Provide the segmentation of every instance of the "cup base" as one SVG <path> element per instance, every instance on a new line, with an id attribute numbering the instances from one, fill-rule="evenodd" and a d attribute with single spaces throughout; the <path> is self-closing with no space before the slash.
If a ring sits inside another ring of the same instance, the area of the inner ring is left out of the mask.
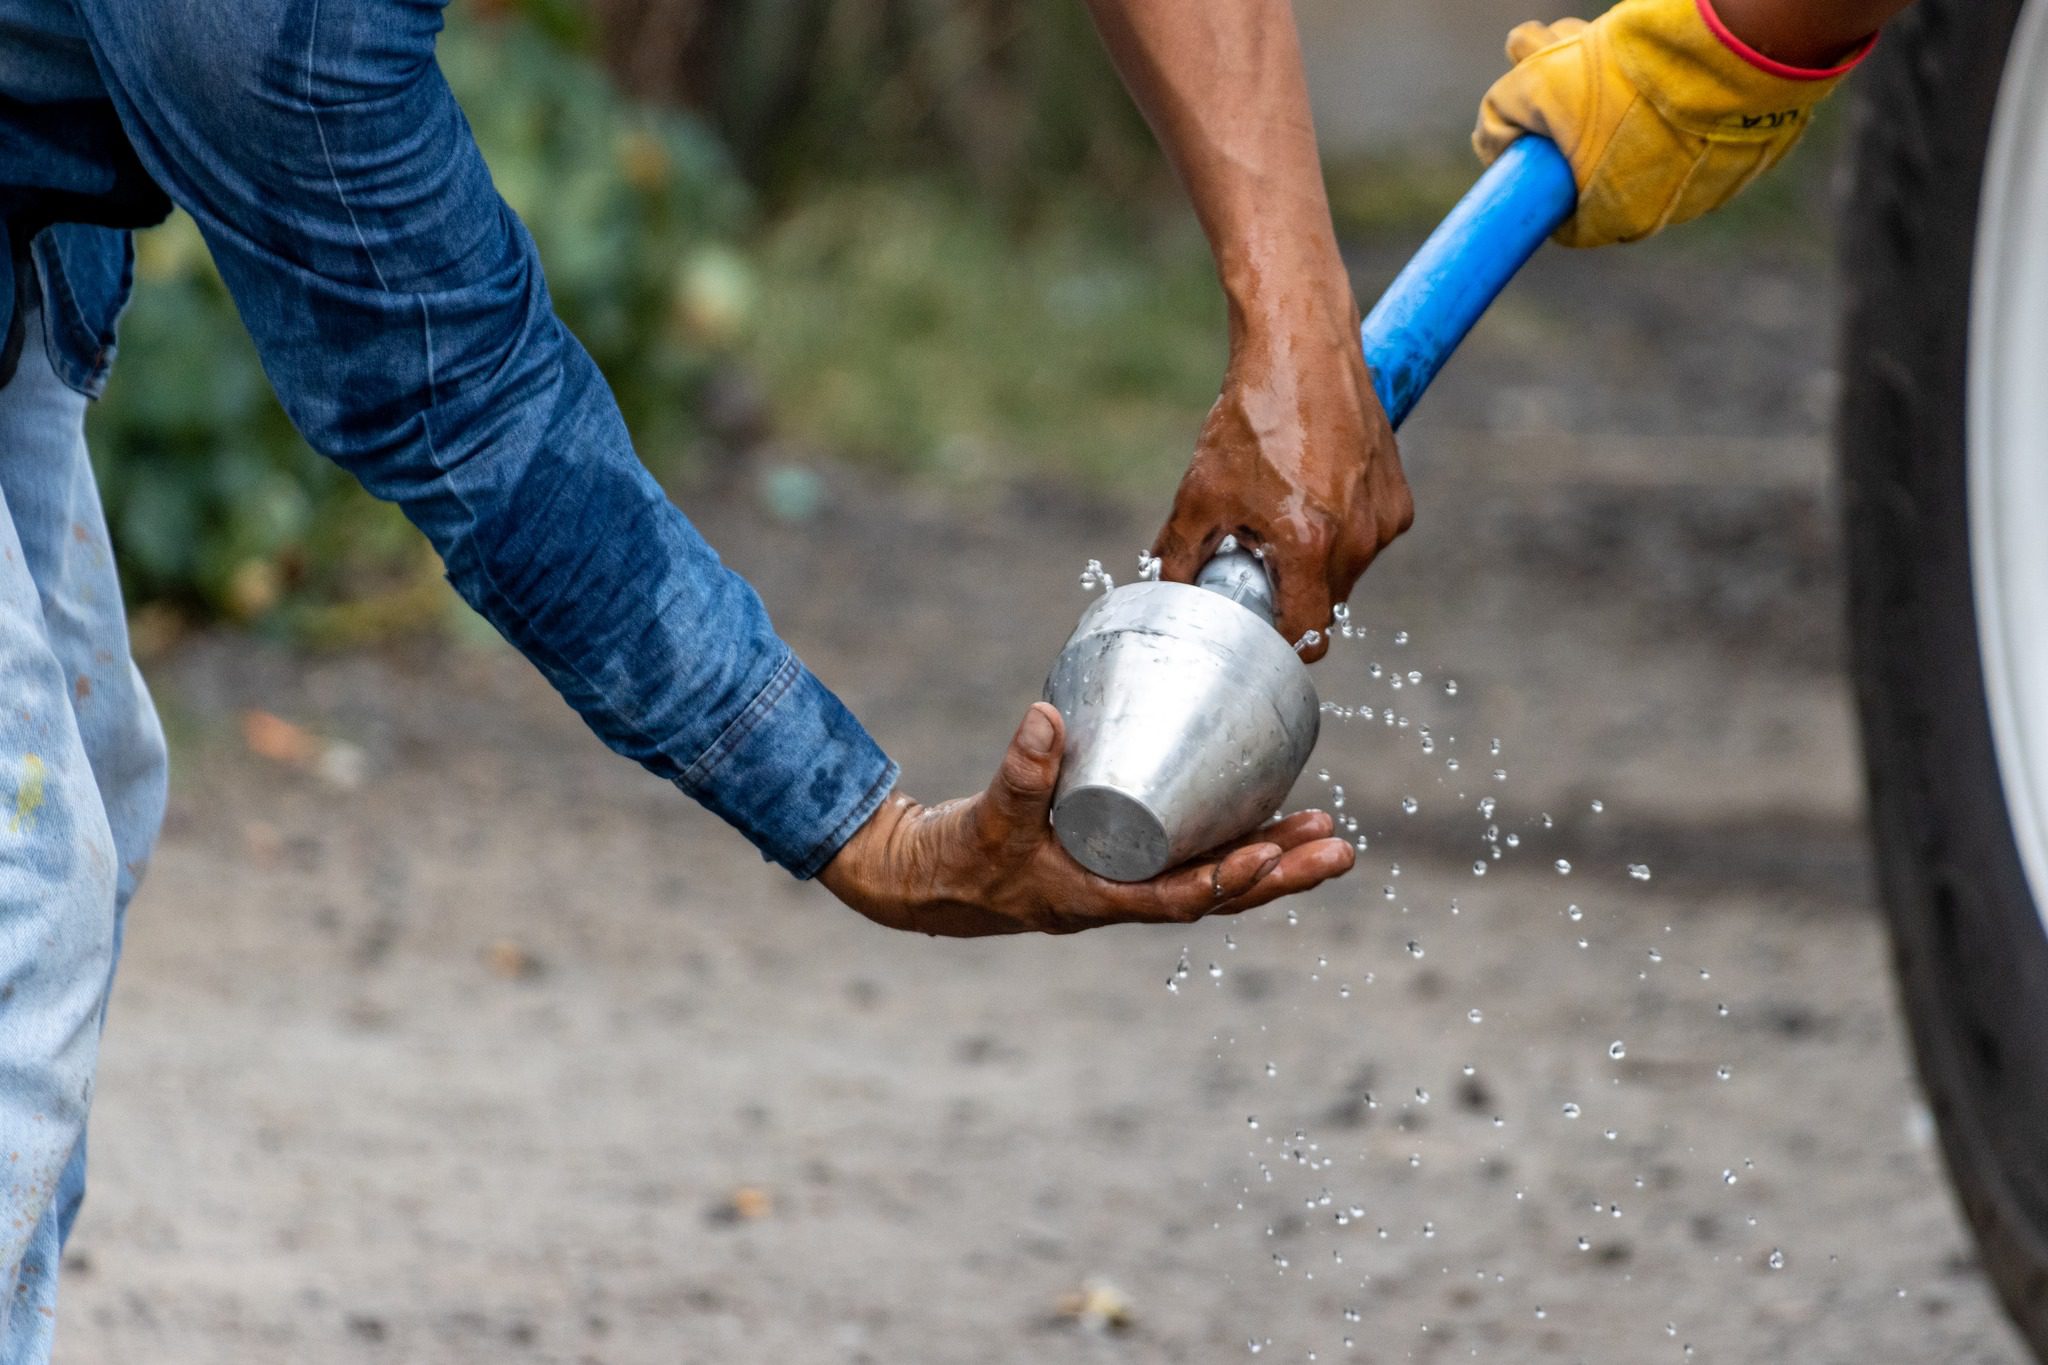
<path id="1" fill-rule="evenodd" d="M 1162 821 L 1144 802 L 1128 793 L 1104 786 L 1086 786 L 1061 794 L 1051 820 L 1063 848 L 1081 865 L 1097 875 L 1120 883 L 1147 881 L 1168 869 L 1172 843 Z"/>

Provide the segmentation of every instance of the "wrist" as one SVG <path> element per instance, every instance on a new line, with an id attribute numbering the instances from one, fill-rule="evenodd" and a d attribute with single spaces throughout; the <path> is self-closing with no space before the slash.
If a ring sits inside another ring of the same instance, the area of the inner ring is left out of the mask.
<path id="1" fill-rule="evenodd" d="M 917 807 L 914 798 L 894 791 L 849 838 L 817 874 L 817 881 L 843 902 L 863 909 L 885 892 L 880 871 L 888 865 L 887 851 L 896 831 L 908 813 Z"/>
<path id="2" fill-rule="evenodd" d="M 1875 43 L 1878 30 L 1894 5 L 1864 1 L 1813 6 L 1789 5 L 1779 0 L 1695 0 L 1701 18 L 1721 44 L 1751 66 L 1782 79 L 1819 81 L 1837 79 L 1857 65 Z"/>
<path id="3" fill-rule="evenodd" d="M 1346 268 L 1333 248 L 1327 259 L 1310 262 L 1266 262 L 1234 279 L 1226 276 L 1224 283 L 1232 364 L 1254 356 L 1271 356 L 1280 351 L 1297 353 L 1323 345 L 1340 354 L 1357 350 L 1360 316 Z"/>

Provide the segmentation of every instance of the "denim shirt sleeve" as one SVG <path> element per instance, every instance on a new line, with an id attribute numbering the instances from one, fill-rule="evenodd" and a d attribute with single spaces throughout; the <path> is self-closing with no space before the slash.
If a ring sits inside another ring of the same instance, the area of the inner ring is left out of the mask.
<path id="1" fill-rule="evenodd" d="M 846 708 L 778 639 L 754 590 L 721 562 L 637 460 L 613 397 L 593 361 L 555 316 L 530 236 L 496 193 L 471 134 L 432 57 L 441 14 L 434 0 L 77 0 L 102 77 L 143 164 L 200 226 L 283 405 L 312 445 L 404 511 L 431 538 L 461 594 L 534 662 L 609 746 L 675 782 L 799 877 L 815 874 L 888 794 L 897 771 Z"/>

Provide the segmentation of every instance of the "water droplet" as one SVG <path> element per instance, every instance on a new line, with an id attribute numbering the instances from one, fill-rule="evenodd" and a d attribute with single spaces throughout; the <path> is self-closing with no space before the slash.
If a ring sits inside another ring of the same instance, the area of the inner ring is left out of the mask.
<path id="1" fill-rule="evenodd" d="M 1347 603 L 1340 602 L 1333 605 L 1332 614 L 1335 621 L 1346 622 L 1350 619 L 1350 609 Z"/>
<path id="2" fill-rule="evenodd" d="M 1331 780 L 1331 773 L 1326 767 L 1318 770 L 1316 775 L 1319 781 L 1328 782 Z"/>
<path id="3" fill-rule="evenodd" d="M 1567 859 L 1560 858 L 1555 861 L 1555 869 L 1561 875 L 1569 875 L 1572 869 L 1572 865 Z"/>
<path id="4" fill-rule="evenodd" d="M 1640 881 L 1649 881 L 1652 875 L 1651 870 L 1646 864 L 1629 864 L 1628 871 L 1631 878 Z"/>
<path id="5" fill-rule="evenodd" d="M 1565 1102 L 1562 1106 L 1562 1112 L 1566 1118 L 1576 1119 L 1581 1116 L 1582 1111 L 1580 1105 L 1575 1102 Z"/>
<path id="6" fill-rule="evenodd" d="M 1442 689 L 1447 696 L 1457 696 L 1459 689 L 1459 683 L 1454 679 L 1446 679 Z"/>
<path id="7" fill-rule="evenodd" d="M 1419 801 L 1413 795 L 1402 797 L 1401 808 L 1405 814 L 1414 815 L 1419 809 Z"/>
<path id="8" fill-rule="evenodd" d="M 1415 1097 L 1418 1103 L 1427 1105 L 1430 1101 L 1430 1094 L 1425 1088 L 1418 1087 L 1415 1092 Z"/>
<path id="9" fill-rule="evenodd" d="M 1407 950 L 1412 957 L 1419 959 L 1424 956 L 1424 949 L 1418 942 L 1411 940 L 1406 944 Z"/>
<path id="10" fill-rule="evenodd" d="M 1392 638 L 1394 644 L 1398 646 L 1404 646 L 1409 643 L 1409 633 L 1403 629 L 1395 632 Z"/>
<path id="11" fill-rule="evenodd" d="M 1220 980 L 1223 975 L 1223 971 L 1219 965 L 1213 962 L 1208 965 L 1208 974 L 1212 980 Z"/>
<path id="12" fill-rule="evenodd" d="M 1468 1015 L 1468 1020 L 1474 1024 L 1478 1024 L 1482 1022 L 1483 1018 L 1483 1012 L 1476 1007 L 1469 1010 Z"/>
<path id="13" fill-rule="evenodd" d="M 1726 1081 L 1732 1078 L 1732 1069 L 1726 1065 L 1722 1065 L 1716 1068 L 1716 1076 L 1718 1080 Z"/>
<path id="14" fill-rule="evenodd" d="M 1626 1048 L 1623 1040 L 1616 1040 L 1609 1045 L 1608 1054 L 1610 1058 L 1617 1061 L 1623 1059 L 1626 1055 Z"/>
<path id="15" fill-rule="evenodd" d="M 1473 875 L 1476 877 L 1483 877 L 1487 872 L 1487 865 L 1485 860 L 1475 860 L 1473 864 Z"/>
<path id="16" fill-rule="evenodd" d="M 1739 1180 L 1738 1174 L 1731 1168 L 1724 1168 L 1721 1178 L 1724 1184 L 1731 1186 L 1737 1184 Z"/>
<path id="17" fill-rule="evenodd" d="M 1277 1076 L 1278 1072 L 1277 1065 L 1269 1061 L 1265 1065 L 1265 1073 L 1268 1078 L 1273 1078 Z"/>
<path id="18" fill-rule="evenodd" d="M 1770 1269 L 1775 1271 L 1784 1269 L 1786 1262 L 1785 1256 L 1781 1249 L 1773 1248 L 1767 1259 L 1767 1263 Z"/>
<path id="19" fill-rule="evenodd" d="M 1581 921 L 1584 913 L 1580 906 L 1574 903 L 1567 906 L 1566 911 L 1568 919 L 1574 922 Z"/>
<path id="20" fill-rule="evenodd" d="M 1604 802 L 1599 799 L 1594 799 L 1589 802 L 1589 808 L 1592 813 L 1602 813 L 1604 810 Z"/>

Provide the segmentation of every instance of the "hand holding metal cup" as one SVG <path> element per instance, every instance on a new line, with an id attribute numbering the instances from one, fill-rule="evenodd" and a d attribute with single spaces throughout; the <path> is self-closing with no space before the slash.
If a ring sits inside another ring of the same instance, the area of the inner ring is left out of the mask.
<path id="1" fill-rule="evenodd" d="M 1110 590 L 1089 607 L 1052 668 L 1044 693 L 1066 722 L 1066 749 L 1051 819 L 1062 847 L 1082 866 L 1113 881 L 1140 882 L 1253 830 L 1276 813 L 1304 767 L 1318 737 L 1321 704 L 1306 665 L 1273 625 L 1273 587 L 1258 557 L 1227 541 L 1193 583 L 1141 582 Z M 1361 341 L 1381 404 L 1398 427 L 1455 348 L 1519 268 L 1572 212 L 1577 194 L 1570 167 L 1553 142 L 1527 136 L 1503 153 L 1388 289 L 1362 325 Z"/>

